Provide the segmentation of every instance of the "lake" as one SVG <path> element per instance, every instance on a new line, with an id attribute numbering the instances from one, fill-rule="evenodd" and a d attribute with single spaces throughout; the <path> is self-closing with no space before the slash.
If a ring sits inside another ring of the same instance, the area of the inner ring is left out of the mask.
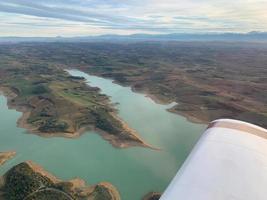
<path id="1" fill-rule="evenodd" d="M 0 168 L 0 175 L 4 174 L 8 169 L 17 164 L 26 160 L 32 160 L 43 167 L 48 171 L 60 178 L 66 180 L 78 177 L 83 179 L 89 184 L 95 184 L 102 181 L 107 181 L 116 186 L 120 193 L 123 200 L 141 200 L 145 194 L 152 191 L 163 192 L 184 161 L 203 131 L 205 130 L 206 125 L 197 124 L 189 122 L 182 116 L 165 111 L 173 105 L 163 105 L 157 104 L 143 94 L 133 92 L 130 87 L 124 87 L 114 83 L 110 79 L 106 79 L 90 75 L 77 70 L 67 70 L 72 76 L 83 76 L 89 85 L 99 87 L 102 93 L 110 96 L 112 103 L 116 103 L 118 114 L 131 128 L 135 129 L 146 142 L 162 150 L 158 151 L 139 147 L 133 147 L 125 149 L 121 149 L 115 148 L 93 131 L 89 131 L 78 138 L 73 139 L 61 138 L 43 138 L 29 133 L 24 129 L 16 127 L 16 121 L 22 114 L 14 110 L 9 110 L 6 104 L 7 100 L 4 96 L 0 96 L 0 151 L 16 150 L 17 154 L 15 158 L 9 161 Z"/>

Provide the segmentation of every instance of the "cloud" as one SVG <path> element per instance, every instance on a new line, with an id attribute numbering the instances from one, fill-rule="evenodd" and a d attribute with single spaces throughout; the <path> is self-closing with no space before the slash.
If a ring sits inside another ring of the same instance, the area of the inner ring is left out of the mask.
<path id="1" fill-rule="evenodd" d="M 50 6 L 27 2 L 23 2 L 12 1 L 12 0 L 7 3 L 3 2 L 0 2 L 0 11 L 5 12 L 12 13 L 21 14 L 39 17 L 52 18 L 65 20 L 83 22 L 102 25 L 100 24 L 107 24 L 113 21 L 121 20 L 110 16 L 101 15 L 97 13 L 90 11 L 85 12 L 81 10 L 79 10 L 67 8 L 55 6 Z"/>
<path id="2" fill-rule="evenodd" d="M 44 28 L 46 28 L 45 33 L 49 35 L 54 35 L 57 27 L 59 32 L 55 35 L 68 35 L 79 34 L 79 29 L 81 35 L 86 34 L 121 33 L 162 33 L 185 32 L 245 32 L 254 30 L 259 31 L 267 31 L 267 0 L 235 0 L 234 2 L 229 0 L 134 0 L 121 1 L 119 0 L 48 0 L 44 1 L 22 0 L 0 0 L 0 25 L 4 31 L 0 29 L 0 35 L 5 35 L 9 33 L 7 29 L 18 30 L 18 35 L 22 31 L 30 30 L 33 34 L 39 35 L 44 33 Z M 64 33 L 59 33 L 64 27 Z"/>

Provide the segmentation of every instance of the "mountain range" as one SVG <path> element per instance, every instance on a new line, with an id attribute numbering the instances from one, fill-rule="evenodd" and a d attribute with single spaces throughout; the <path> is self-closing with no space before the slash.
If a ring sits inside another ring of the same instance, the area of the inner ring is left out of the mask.
<path id="1" fill-rule="evenodd" d="M 250 32 L 248 33 L 197 33 L 184 33 L 162 34 L 144 34 L 122 35 L 109 35 L 91 36 L 69 37 L 60 37 L 62 36 L 54 37 L 0 37 L 0 43 L 11 42 L 127 42 L 150 41 L 238 41 L 261 42 L 267 42 L 267 32 Z"/>

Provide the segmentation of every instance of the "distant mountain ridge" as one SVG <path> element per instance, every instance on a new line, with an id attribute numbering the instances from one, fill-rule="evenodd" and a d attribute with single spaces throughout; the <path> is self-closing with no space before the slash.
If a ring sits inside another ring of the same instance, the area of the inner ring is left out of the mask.
<path id="1" fill-rule="evenodd" d="M 115 42 L 148 41 L 248 41 L 263 42 L 267 42 L 267 32 L 250 32 L 248 33 L 198 33 L 192 34 L 194 33 L 184 33 L 162 34 L 144 34 L 122 35 L 109 35 L 91 36 L 69 37 L 0 37 L 0 42 L 59 42 L 102 42 L 100 41 L 109 42 Z"/>

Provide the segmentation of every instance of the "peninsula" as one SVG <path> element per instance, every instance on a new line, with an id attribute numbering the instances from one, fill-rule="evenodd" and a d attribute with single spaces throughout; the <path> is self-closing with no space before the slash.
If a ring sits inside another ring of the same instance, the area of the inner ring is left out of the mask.
<path id="1" fill-rule="evenodd" d="M 108 97 L 100 93 L 99 88 L 91 87 L 85 82 L 83 78 L 70 76 L 64 69 L 56 65 L 36 59 L 32 56 L 25 54 L 22 57 L 9 52 L 11 54 L 1 54 L 0 63 L 0 89 L 8 99 L 8 106 L 23 113 L 22 117 L 18 121 L 18 126 L 25 128 L 32 133 L 45 137 L 59 136 L 72 138 L 79 136 L 87 130 L 95 130 L 99 133 L 114 146 L 122 148 L 132 146 L 138 146 L 149 147 L 138 135 L 136 131 L 132 129 L 123 121 L 117 115 L 117 111 L 111 103 Z"/>
<path id="2" fill-rule="evenodd" d="M 27 161 L 19 164 L 10 169 L 3 177 L 0 177 L 0 199 L 7 200 L 32 200 L 36 199 L 41 200 L 53 199 L 68 200 L 108 200 L 120 200 L 120 196 L 119 193 L 115 187 L 109 183 L 105 182 L 90 186 L 87 186 L 83 180 L 79 179 L 75 179 L 68 181 L 61 181 L 56 177 L 47 172 L 41 167 L 31 161 Z"/>

